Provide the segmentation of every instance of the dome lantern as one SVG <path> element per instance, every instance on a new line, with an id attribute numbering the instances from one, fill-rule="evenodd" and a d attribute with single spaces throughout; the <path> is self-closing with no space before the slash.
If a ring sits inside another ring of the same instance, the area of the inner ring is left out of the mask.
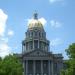
<path id="1" fill-rule="evenodd" d="M 36 13 L 34 13 L 33 16 L 34 19 L 38 19 L 38 14 Z"/>

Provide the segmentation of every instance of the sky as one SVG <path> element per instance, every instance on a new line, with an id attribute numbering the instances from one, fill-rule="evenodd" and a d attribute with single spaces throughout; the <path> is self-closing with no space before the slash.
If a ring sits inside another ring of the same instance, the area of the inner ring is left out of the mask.
<path id="1" fill-rule="evenodd" d="M 59 54 L 57 53 L 62 53 L 62 54 L 65 60 L 66 58 L 67 60 L 67 56 L 65 50 L 66 49 L 67 49 L 69 45 L 75 42 L 75 0 L 0 0 L 0 56 L 3 57 L 9 54 L 17 53 L 21 53 L 22 51 L 22 39 L 23 41 L 25 37 L 25 33 L 28 27 L 28 23 L 32 18 L 34 12 L 36 11 L 38 14 L 38 16 L 40 20 L 43 25 L 46 32 L 46 36 L 47 38 L 50 42 L 50 51 L 54 53 L 55 55 L 55 53 Z"/>

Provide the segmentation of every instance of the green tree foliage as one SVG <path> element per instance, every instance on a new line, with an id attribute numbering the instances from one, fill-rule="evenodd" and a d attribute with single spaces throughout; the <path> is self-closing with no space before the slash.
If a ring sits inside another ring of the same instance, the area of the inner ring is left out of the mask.
<path id="1" fill-rule="evenodd" d="M 73 43 L 67 48 L 69 49 L 66 49 L 67 55 L 70 57 L 68 58 L 75 59 L 75 43 Z"/>
<path id="2" fill-rule="evenodd" d="M 0 59 L 0 75 L 22 75 L 22 65 L 20 60 L 18 60 L 20 59 L 15 56 L 17 55 L 8 55 L 10 56 L 6 56 L 4 59 Z"/>
<path id="3" fill-rule="evenodd" d="M 70 45 L 69 46 L 66 50 L 66 52 L 69 58 L 65 63 L 66 65 L 66 69 L 64 70 L 62 70 L 61 75 L 75 75 L 75 43 L 73 43 Z"/>

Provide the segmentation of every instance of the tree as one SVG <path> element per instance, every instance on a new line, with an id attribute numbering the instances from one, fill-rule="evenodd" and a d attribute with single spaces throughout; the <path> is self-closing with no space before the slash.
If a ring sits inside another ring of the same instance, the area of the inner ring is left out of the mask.
<path id="1" fill-rule="evenodd" d="M 0 58 L 0 62 L 2 60 L 1 56 Z"/>
<path id="2" fill-rule="evenodd" d="M 65 63 L 67 67 L 66 68 L 66 69 L 61 72 L 61 75 L 75 75 L 75 43 L 73 43 L 70 45 L 69 46 L 66 50 L 66 52 L 69 58 Z"/>
<path id="3" fill-rule="evenodd" d="M 8 55 L 10 56 L 6 56 L 4 59 L 0 61 L 0 75 L 22 75 L 22 64 L 19 58 L 15 55 Z"/>
<path id="4" fill-rule="evenodd" d="M 73 43 L 67 48 L 69 49 L 66 49 L 67 54 L 70 59 L 75 59 L 75 43 Z"/>

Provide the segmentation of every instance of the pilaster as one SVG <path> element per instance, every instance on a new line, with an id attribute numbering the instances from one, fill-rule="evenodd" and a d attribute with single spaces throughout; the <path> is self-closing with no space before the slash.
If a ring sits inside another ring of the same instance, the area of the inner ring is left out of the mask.
<path id="1" fill-rule="evenodd" d="M 34 49 L 34 39 L 33 41 L 33 51 Z"/>
<path id="2" fill-rule="evenodd" d="M 36 70 L 34 69 L 36 69 L 35 64 L 35 60 L 33 60 L 33 75 L 35 75 L 36 71 L 35 73 Z"/>
<path id="3" fill-rule="evenodd" d="M 26 60 L 26 75 L 28 75 L 28 60 Z"/>
<path id="4" fill-rule="evenodd" d="M 41 60 L 41 75 L 43 75 L 43 60 Z"/>
<path id="5" fill-rule="evenodd" d="M 52 60 L 51 63 L 51 67 L 52 71 L 51 69 L 52 73 L 51 71 L 52 75 L 54 74 L 53 69 L 54 69 L 53 62 Z"/>
<path id="6" fill-rule="evenodd" d="M 48 60 L 48 74 L 50 75 L 50 60 Z"/>

